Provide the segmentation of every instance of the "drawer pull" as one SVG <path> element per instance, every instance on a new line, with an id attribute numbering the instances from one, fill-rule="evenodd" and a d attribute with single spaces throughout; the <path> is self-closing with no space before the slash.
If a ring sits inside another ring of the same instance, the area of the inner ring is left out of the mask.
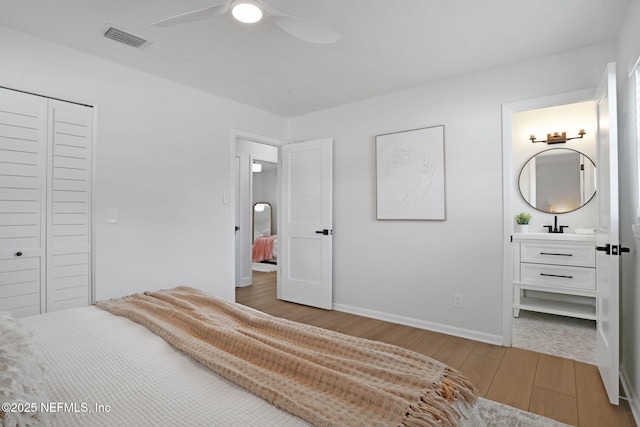
<path id="1" fill-rule="evenodd" d="M 556 277 L 560 278 L 564 278 L 573 279 L 573 276 L 565 275 L 558 275 L 552 274 L 540 273 L 541 276 Z"/>
<path id="2" fill-rule="evenodd" d="M 561 256 L 568 256 L 570 257 L 574 255 L 572 254 L 554 253 L 540 252 L 540 255 L 544 255 Z"/>

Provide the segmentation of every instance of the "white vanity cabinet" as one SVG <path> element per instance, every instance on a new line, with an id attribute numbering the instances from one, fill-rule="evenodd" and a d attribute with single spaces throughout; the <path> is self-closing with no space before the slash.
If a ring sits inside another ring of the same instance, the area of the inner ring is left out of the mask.
<path id="1" fill-rule="evenodd" d="M 595 319 L 596 276 L 595 271 L 595 236 L 566 233 L 559 234 L 549 233 L 515 233 L 513 238 L 514 246 L 514 282 L 513 315 L 518 318 L 520 310 L 526 310 L 589 319 Z"/>

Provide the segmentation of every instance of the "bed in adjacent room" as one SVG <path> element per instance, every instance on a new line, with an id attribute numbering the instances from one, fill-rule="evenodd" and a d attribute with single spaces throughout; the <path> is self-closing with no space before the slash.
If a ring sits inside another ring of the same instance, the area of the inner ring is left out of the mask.
<path id="1" fill-rule="evenodd" d="M 90 306 L 19 319 L 19 326 L 5 316 L 2 321 L 14 325 L 16 330 L 28 328 L 32 331 L 36 356 L 33 364 L 44 363 L 44 374 L 35 377 L 28 388 L 14 387 L 13 393 L 26 401 L 38 399 L 53 406 L 54 412 L 33 414 L 54 425 L 66 426 L 111 425 L 208 425 L 276 426 L 335 425 L 477 426 L 484 425 L 476 410 L 472 385 L 458 372 L 426 356 L 384 343 L 353 337 L 271 316 L 243 306 L 209 296 L 193 288 L 180 287 L 169 290 L 139 294 Z"/>
<path id="2" fill-rule="evenodd" d="M 274 264 L 277 262 L 278 246 L 278 242 L 277 235 L 271 235 L 267 236 L 260 236 L 255 239 L 252 249 L 252 263 L 269 262 Z"/>

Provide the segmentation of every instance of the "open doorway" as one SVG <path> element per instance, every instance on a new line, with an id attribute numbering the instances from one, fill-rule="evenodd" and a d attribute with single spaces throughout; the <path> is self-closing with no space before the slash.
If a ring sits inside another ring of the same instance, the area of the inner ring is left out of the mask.
<path id="1" fill-rule="evenodd" d="M 272 237 L 274 247 L 267 261 L 275 262 L 276 272 L 256 272 L 256 276 L 273 273 L 276 277 L 277 298 L 325 309 L 332 309 L 332 234 L 332 193 L 333 181 L 332 154 L 333 138 L 325 138 L 285 145 L 259 137 L 234 134 L 231 163 L 236 165 L 234 200 L 236 211 L 235 257 L 236 277 L 236 288 L 253 284 L 252 253 L 255 238 Z M 268 205 L 272 213 L 270 222 L 272 236 L 264 236 L 264 230 L 259 227 L 254 230 L 254 209 L 265 209 Z M 267 176 L 276 164 L 276 191 L 273 199 L 273 188 L 254 197 L 254 189 L 260 185 L 258 176 Z"/>
<path id="2" fill-rule="evenodd" d="M 586 90 L 503 105 L 505 233 L 504 269 L 505 317 L 505 344 L 593 364 L 596 363 L 595 283 L 595 256 L 593 252 L 598 216 L 595 187 L 596 149 L 596 126 L 594 90 Z M 516 230 L 515 216 L 522 213 L 530 217 L 526 233 Z M 577 260 L 576 251 L 590 251 L 585 260 Z M 564 233 L 547 233 L 558 230 L 562 225 Z M 555 194 L 565 190 L 567 194 Z"/>
<path id="3" fill-rule="evenodd" d="M 277 163 L 254 160 L 252 166 L 253 187 L 252 192 L 252 255 L 252 271 L 257 271 L 271 273 L 277 271 L 278 251 L 278 237 L 277 228 L 278 208 L 279 204 L 277 200 Z"/>
<path id="4" fill-rule="evenodd" d="M 595 168 L 596 149 L 595 138 L 595 100 L 579 102 L 512 113 L 512 154 L 515 186 L 512 201 L 512 213 L 531 215 L 528 233 L 514 233 L 514 245 L 521 259 L 515 261 L 514 284 L 514 314 L 512 328 L 512 346 L 518 347 L 592 364 L 596 363 L 595 286 L 595 234 L 597 223 Z M 550 233 L 546 231 L 557 231 L 560 226 L 563 233 Z M 576 261 L 585 251 L 584 260 Z"/>
<path id="5" fill-rule="evenodd" d="M 272 272 L 276 275 L 277 265 L 277 230 L 278 196 L 278 158 L 279 154 L 278 141 L 249 135 L 237 134 L 234 139 L 235 191 L 235 287 L 247 286 L 253 284 L 253 270 Z M 262 245 L 259 260 L 254 257 L 254 249 L 257 241 Z M 264 244 L 267 240 L 270 244 L 268 252 Z"/>

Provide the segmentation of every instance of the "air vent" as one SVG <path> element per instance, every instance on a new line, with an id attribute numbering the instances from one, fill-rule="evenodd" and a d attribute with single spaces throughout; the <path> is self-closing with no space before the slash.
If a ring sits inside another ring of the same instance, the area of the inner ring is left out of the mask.
<path id="1" fill-rule="evenodd" d="M 116 41 L 136 48 L 141 49 L 147 46 L 150 42 L 142 38 L 111 26 L 109 26 L 104 32 L 104 36 L 108 38 Z"/>

